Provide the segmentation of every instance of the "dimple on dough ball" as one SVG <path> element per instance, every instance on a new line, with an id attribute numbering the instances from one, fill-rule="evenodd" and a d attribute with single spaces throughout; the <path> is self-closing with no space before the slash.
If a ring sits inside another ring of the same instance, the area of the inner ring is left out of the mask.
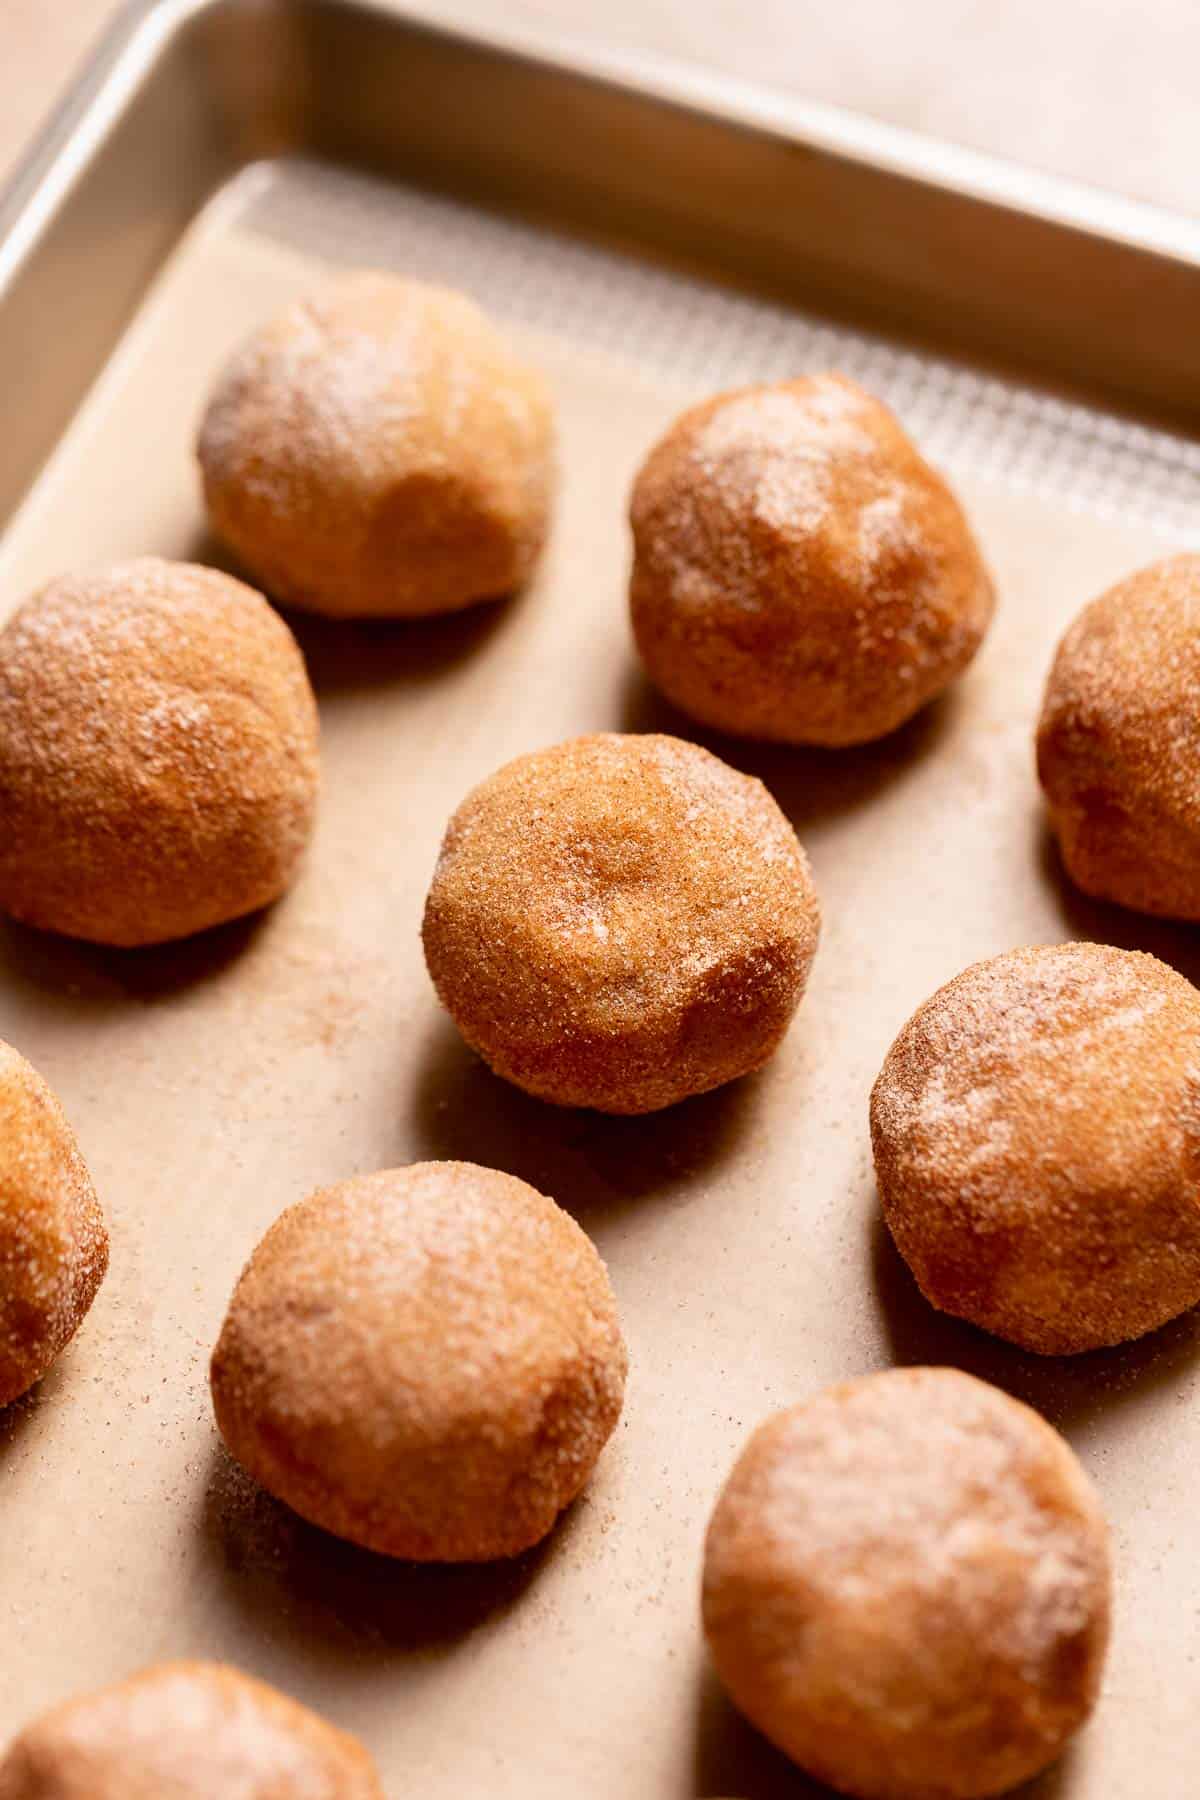
<path id="1" fill-rule="evenodd" d="M 472 791 L 450 821 L 427 901 L 423 929 L 425 955 L 437 992 L 467 1041 L 497 1073 L 544 1100 L 620 1114 L 647 1113 L 760 1068 L 775 1050 L 801 998 L 817 944 L 820 913 L 807 862 L 789 824 L 765 788 L 696 746 L 665 735 L 582 737 L 514 760 Z"/>
<path id="2" fill-rule="evenodd" d="M 179 938 L 258 910 L 279 897 L 291 883 L 311 832 L 318 788 L 318 729 L 315 703 L 299 649 L 285 624 L 255 591 L 212 569 L 148 558 L 55 581 L 19 609 L 0 637 L 0 908 L 30 925 L 109 945 L 138 946 Z"/>
<path id="3" fill-rule="evenodd" d="M 466 1163 L 426 1163 L 356 1178 L 315 1194 L 284 1213 L 260 1243 L 238 1283 L 212 1362 L 212 1390 L 218 1425 L 232 1455 L 262 1486 L 314 1524 L 377 1552 L 420 1561 L 471 1562 L 515 1555 L 541 1540 L 585 1484 L 622 1410 L 626 1355 L 605 1267 L 584 1232 L 552 1201 L 510 1175 Z"/>
<path id="4" fill-rule="evenodd" d="M 155 1666 L 105 1689 L 65 1702 L 23 1730 L 0 1763 L 0 1800 L 385 1800 L 372 1760 L 359 1742 L 279 1691 L 232 1668 L 212 1663 L 179 1662 Z"/>
<path id="5" fill-rule="evenodd" d="M 771 1418 L 754 1433 L 721 1494 L 708 1531 L 703 1584 L 703 1624 L 718 1673 L 735 1703 L 778 1747 L 818 1780 L 863 1800 L 967 1800 L 1002 1793 L 1050 1764 L 1089 1715 L 1097 1696 L 1108 1637 L 1111 1582 L 1106 1524 L 1096 1495 L 1070 1448 L 1036 1413 L 985 1383 L 953 1369 L 906 1367 L 844 1383 Z"/>
<path id="6" fill-rule="evenodd" d="M 109 1244 L 104 1217 L 72 1131 L 55 1096 L 37 1071 L 8 1044 L 0 1042 L 0 1407 L 20 1396 L 42 1377 L 81 1324 L 107 1271 Z"/>
<path id="7" fill-rule="evenodd" d="M 273 597 L 319 614 L 408 616 L 444 613 L 511 593 L 530 576 L 547 534 L 554 473 L 553 420 L 546 389 L 465 294 L 382 273 L 356 272 L 335 280 L 321 295 L 290 305 L 237 352 L 221 375 L 199 431 L 198 452 L 212 526 Z"/>
<path id="8" fill-rule="evenodd" d="M 1200 921 L 1200 714 L 1197 709 L 1200 673 L 1200 554 L 1176 556 L 1137 573 L 1087 605 L 1063 638 L 1050 671 L 1037 737 L 1038 772 L 1067 872 L 1084 893 L 1146 913 Z"/>
<path id="9" fill-rule="evenodd" d="M 958 502 L 883 405 L 842 376 L 822 375 L 725 392 L 686 412 L 651 451 L 635 480 L 631 504 L 634 551 L 630 607 L 637 646 L 650 677 L 670 700 L 698 720 L 731 734 L 801 744 L 845 746 L 880 738 L 910 718 L 963 671 L 977 651 L 994 609 L 993 586 Z"/>
<path id="10" fill-rule="evenodd" d="M 1200 1301 L 1200 995 L 1183 977 L 1151 956 L 1086 942 L 1016 950 L 968 968 L 920 1007 L 890 1049 L 871 1097 L 871 1130 L 882 1207 L 896 1244 L 930 1303 L 1033 1351 L 1059 1355 L 1109 1346 L 1148 1332 Z"/>

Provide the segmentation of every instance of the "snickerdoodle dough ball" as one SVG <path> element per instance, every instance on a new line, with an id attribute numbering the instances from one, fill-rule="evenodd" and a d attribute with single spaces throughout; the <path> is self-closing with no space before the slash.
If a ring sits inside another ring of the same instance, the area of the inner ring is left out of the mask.
<path id="1" fill-rule="evenodd" d="M 649 676 L 671 701 L 698 720 L 731 734 L 803 744 L 846 746 L 878 738 L 903 724 L 963 671 L 977 651 L 994 609 L 993 586 L 958 502 L 883 405 L 842 376 L 822 375 L 725 392 L 684 413 L 649 454 L 635 481 L 631 504 L 634 552 L 630 607 L 636 641 Z"/>
<path id="2" fill-rule="evenodd" d="M 210 568 L 147 558 L 54 581 L 21 608 L 0 636 L 0 908 L 28 924 L 108 945 L 138 946 L 179 938 L 260 909 L 280 896 L 292 881 L 311 831 L 318 789 L 318 719 L 302 656 L 288 628 L 257 592 Z"/>
<path id="3" fill-rule="evenodd" d="M 212 526 L 273 597 L 319 614 L 408 616 L 444 613 L 510 593 L 528 579 L 547 534 L 553 482 L 553 420 L 546 388 L 466 295 L 382 273 L 356 272 L 339 277 L 320 295 L 290 305 L 235 354 L 218 381 L 199 433 L 198 452 Z"/>
<path id="4" fill-rule="evenodd" d="M 80 1326 L 106 1273 L 110 1244 L 103 1214 L 72 1130 L 53 1092 L 35 1069 L 9 1045 L 0 1041 L 0 1407 L 17 1398 L 41 1378 Z"/>
<path id="5" fill-rule="evenodd" d="M 65 1702 L 23 1730 L 0 1762 L 0 1800 L 257 1800 L 384 1800 L 383 1789 L 370 1757 L 360 1743 L 279 1691 L 232 1668 L 213 1663 L 179 1662 L 154 1666 L 102 1690 Z"/>
<path id="6" fill-rule="evenodd" d="M 265 1488 L 311 1522 L 377 1552 L 420 1561 L 473 1562 L 518 1554 L 543 1538 L 586 1482 L 621 1411 L 627 1358 L 605 1267 L 586 1235 L 556 1203 L 509 1175 L 462 1162 L 420 1164 L 345 1181 L 287 1210 L 262 1240 L 238 1283 L 212 1362 L 212 1390 L 218 1425 L 232 1455 Z"/>
<path id="7" fill-rule="evenodd" d="M 1148 1332 L 1200 1301 L 1200 992 L 1154 957 L 1088 942 L 1015 950 L 968 968 L 921 1006 L 892 1045 L 871 1097 L 871 1130 L 882 1207 L 896 1244 L 930 1303 L 1033 1351 L 1060 1355 L 1112 1345 Z"/>
<path id="8" fill-rule="evenodd" d="M 812 1776 L 862 1800 L 971 1800 L 1004 1792 L 1049 1764 L 1088 1717 L 1097 1697 L 1108 1637 L 1111 1581 L 1106 1524 L 1096 1495 L 1070 1448 L 1036 1413 L 987 1384 L 953 1369 L 907 1367 L 844 1383 L 769 1419 L 751 1438 L 719 1498 L 708 1532 L 703 1581 L 703 1624 L 719 1675 L 736 1704 L 760 1730 Z"/>
<path id="9" fill-rule="evenodd" d="M 497 1073 L 544 1100 L 620 1114 L 648 1113 L 760 1068 L 775 1050 L 802 996 L 817 944 L 820 912 L 806 859 L 789 824 L 765 788 L 697 746 L 667 736 L 603 734 L 576 739 L 515 759 L 469 794 L 449 823 L 426 906 L 423 933 L 427 964 L 439 995 L 466 1040 Z"/>
<path id="10" fill-rule="evenodd" d="M 1134 575 L 1087 605 L 1061 641 L 1049 676 L 1037 737 L 1038 772 L 1067 873 L 1085 893 L 1141 912 L 1191 920 L 1200 920 L 1200 727 L 1197 700 L 1200 685 L 1200 554 L 1174 556 Z"/>

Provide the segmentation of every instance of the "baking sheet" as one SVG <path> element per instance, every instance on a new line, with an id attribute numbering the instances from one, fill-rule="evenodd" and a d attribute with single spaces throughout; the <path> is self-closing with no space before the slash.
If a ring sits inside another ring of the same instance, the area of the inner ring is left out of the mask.
<path id="1" fill-rule="evenodd" d="M 1200 976 L 1195 934 L 1095 907 L 1065 890 L 1047 848 L 1032 770 L 1031 727 L 1052 642 L 1084 599 L 1170 545 L 1143 524 L 1124 526 L 964 470 L 959 484 L 1000 584 L 998 621 L 975 667 L 954 693 L 883 745 L 828 755 L 703 741 L 767 780 L 810 852 L 825 911 L 825 931 L 808 997 L 780 1054 L 763 1075 L 647 1120 L 614 1120 L 545 1108 L 489 1076 L 439 1014 L 419 952 L 419 914 L 445 819 L 470 784 L 519 751 L 596 728 L 692 730 L 653 697 L 636 671 L 625 621 L 625 493 L 643 449 L 700 387 L 544 332 L 524 339 L 555 385 L 565 473 L 553 546 L 535 586 L 517 602 L 425 626 L 296 624 L 321 703 L 325 786 L 318 834 L 301 883 L 271 914 L 172 949 L 107 953 L 0 926 L 0 1030 L 42 1069 L 63 1098 L 112 1219 L 112 1272 L 77 1340 L 34 1395 L 0 1415 L 1 1739 L 43 1706 L 163 1656 L 221 1656 L 279 1684 L 366 1739 L 394 1796 L 659 1800 L 818 1794 L 740 1722 L 707 1674 L 696 1612 L 701 1538 L 716 1490 L 747 1433 L 769 1410 L 891 1361 L 951 1361 L 1008 1387 L 1063 1429 L 1098 1482 L 1115 1528 L 1118 1592 L 1114 1646 L 1097 1720 L 1061 1765 L 1026 1791 L 1042 1800 L 1168 1800 L 1187 1791 L 1200 1751 L 1200 1620 L 1194 1574 L 1198 1324 L 1192 1316 L 1133 1346 L 1072 1361 L 1040 1362 L 930 1312 L 879 1227 L 867 1137 L 867 1093 L 889 1041 L 916 1003 L 966 963 L 1014 944 L 1084 935 L 1147 948 Z M 463 1157 L 513 1170 L 568 1206 L 608 1259 L 633 1359 L 626 1414 L 586 1494 L 538 1552 L 499 1568 L 413 1571 L 337 1545 L 253 1490 L 222 1457 L 211 1421 L 205 1367 L 235 1276 L 279 1210 L 323 1182 L 424 1157 Z M 205 387 L 222 356 L 261 316 L 314 282 L 314 261 L 243 227 L 218 204 L 186 239 L 0 551 L 0 608 L 64 567 L 144 552 L 209 558 L 189 449 Z"/>

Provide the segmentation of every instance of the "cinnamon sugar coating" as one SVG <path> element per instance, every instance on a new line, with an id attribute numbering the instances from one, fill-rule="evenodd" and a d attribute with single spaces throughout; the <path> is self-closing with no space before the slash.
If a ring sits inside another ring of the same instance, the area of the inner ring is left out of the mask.
<path id="1" fill-rule="evenodd" d="M 72 1131 L 55 1096 L 37 1071 L 8 1044 L 0 1042 L 0 1407 L 17 1398 L 41 1378 L 76 1331 L 92 1303 L 107 1270 L 110 1243 L 103 1214 Z"/>
<path id="2" fill-rule="evenodd" d="M 265 907 L 289 887 L 311 832 L 318 787 L 316 708 L 302 658 L 289 629 L 254 590 L 210 568 L 146 558 L 90 573 L 59 578 L 22 607 L 0 635 L 0 907 L 27 924 L 106 944 L 134 947 L 182 937 Z"/>
<path id="3" fill-rule="evenodd" d="M 462 1162 L 420 1164 L 345 1181 L 287 1210 L 262 1240 L 237 1285 L 212 1363 L 212 1390 L 218 1425 L 233 1456 L 256 1480 L 309 1521 L 387 1556 L 464 1563 L 514 1555 L 540 1541 L 586 1482 L 621 1412 L 627 1359 L 605 1267 L 585 1234 L 554 1202 L 509 1175 Z"/>
<path id="4" fill-rule="evenodd" d="M 1085 607 L 1061 641 L 1049 676 L 1037 736 L 1038 772 L 1067 872 L 1083 892 L 1142 912 L 1190 920 L 1200 919 L 1200 728 L 1197 701 L 1200 679 L 1200 555 L 1182 555 L 1157 563 L 1116 586 Z"/>
<path id="5" fill-rule="evenodd" d="M 0 1800 L 263 1800 L 384 1800 L 382 1785 L 362 1744 L 275 1689 L 232 1668 L 213 1663 L 179 1662 L 157 1665 L 101 1691 L 69 1700 L 24 1729 L 0 1762 Z"/>
<path id="6" fill-rule="evenodd" d="M 1096 1494 L 1068 1445 L 1036 1413 L 985 1383 L 951 1368 L 905 1368 L 846 1382 L 771 1418 L 754 1433 L 721 1494 L 708 1531 L 703 1580 L 703 1623 L 717 1671 L 736 1704 L 775 1744 L 820 1781 L 863 1800 L 971 1800 L 1004 1792 L 1051 1763 L 1089 1715 L 1097 1697 L 1108 1638 L 1111 1578 L 1106 1524 Z"/>
<path id="7" fill-rule="evenodd" d="M 449 823 L 426 905 L 422 937 L 431 978 L 465 1039 L 497 1073 L 544 1100 L 622 1114 L 644 1114 L 760 1068 L 775 1051 L 801 998 L 818 941 L 819 909 L 807 862 L 790 826 L 764 786 L 692 744 L 668 736 L 602 734 L 575 739 L 513 760 L 469 794 Z"/>
<path id="8" fill-rule="evenodd" d="M 923 460 L 888 409 L 842 376 L 821 375 L 722 393 L 683 414 L 648 456 L 634 483 L 630 510 L 635 545 L 630 604 L 637 646 L 650 677 L 677 706 L 712 727 L 747 737 L 832 746 L 869 742 L 899 727 L 962 672 L 975 654 L 993 613 L 994 591 L 962 511 L 947 485 Z"/>
<path id="9" fill-rule="evenodd" d="M 221 375 L 199 431 L 198 453 L 212 526 L 274 597 L 314 612 L 340 616 L 438 614 L 512 592 L 528 579 L 547 534 L 554 472 L 552 412 L 542 379 L 518 359 L 479 309 L 462 294 L 383 273 L 342 274 L 319 295 L 290 305 L 237 352 Z"/>
<path id="10" fill-rule="evenodd" d="M 919 1008 L 890 1049 L 871 1097 L 871 1129 L 881 1201 L 895 1242 L 930 1303 L 1033 1351 L 1059 1355 L 1113 1345 L 1148 1332 L 1200 1301 L 1200 995 L 1183 977 L 1151 956 L 1086 942 L 1016 950 L 968 968 Z"/>

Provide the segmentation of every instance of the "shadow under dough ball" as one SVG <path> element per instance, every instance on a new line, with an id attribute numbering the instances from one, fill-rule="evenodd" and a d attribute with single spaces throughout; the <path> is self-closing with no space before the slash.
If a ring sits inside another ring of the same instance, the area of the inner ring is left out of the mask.
<path id="1" fill-rule="evenodd" d="M 232 1668 L 213 1663 L 179 1662 L 157 1665 L 103 1690 L 67 1701 L 24 1729 L 0 1762 L 0 1800 L 182 1800 L 283 1800 L 384 1800 L 383 1789 L 370 1758 L 360 1743 L 279 1691 Z"/>
<path id="2" fill-rule="evenodd" d="M 1113 1345 L 1153 1330 L 1200 1300 L 1200 994 L 1179 974 L 1149 955 L 1080 942 L 1012 951 L 966 969 L 917 1010 L 888 1053 L 871 1098 L 871 1133 L 883 1212 L 900 1251 L 930 1303 L 1034 1352 L 1063 1355 Z"/>
<path id="3" fill-rule="evenodd" d="M 512 1176 L 466 1163 L 426 1163 L 354 1179 L 315 1194 L 283 1214 L 259 1245 L 237 1285 L 212 1362 L 212 1391 L 218 1426 L 232 1455 L 261 1485 L 312 1523 L 376 1552 L 420 1561 L 473 1562 L 515 1555 L 541 1540 L 585 1484 L 621 1411 L 627 1358 L 604 1265 L 583 1231 L 552 1201 Z"/>
<path id="4" fill-rule="evenodd" d="M 723 393 L 684 413 L 647 457 L 634 483 L 631 504 L 634 556 L 630 599 L 635 640 L 650 677 L 672 702 L 700 721 L 736 736 L 843 747 L 876 739 L 902 725 L 967 668 L 994 612 L 994 589 L 958 502 L 883 405 L 842 376 L 822 375 Z"/>
<path id="5" fill-rule="evenodd" d="M 383 273 L 355 272 L 341 276 L 319 295 L 288 306 L 237 352 L 220 377 L 199 430 L 198 453 L 212 526 L 273 597 L 314 612 L 341 616 L 417 616 L 443 613 L 508 594 L 527 581 L 547 535 L 554 476 L 553 417 L 546 387 L 465 295 Z"/>
<path id="6" fill-rule="evenodd" d="M 1200 732 L 1196 721 L 1200 688 L 1200 554 L 1177 556 L 1142 570 L 1087 605 L 1064 636 L 1049 675 L 1037 737 L 1038 772 L 1067 873 L 1084 893 L 1150 914 L 1200 921 Z"/>
<path id="7" fill-rule="evenodd" d="M 37 1071 L 10 1046 L 0 1041 L 0 1407 L 19 1397 L 43 1376 L 76 1331 L 89 1309 L 108 1269 L 109 1241 L 103 1213 L 72 1131 L 55 1096 Z"/>
<path id="8" fill-rule="evenodd" d="M 0 635 L 0 908 L 31 925 L 103 944 L 130 947 L 180 938 L 259 910 L 289 887 L 311 832 L 318 791 L 318 717 L 302 656 L 287 626 L 254 589 L 208 568 L 147 558 L 55 581 L 22 607 Z"/>
<path id="9" fill-rule="evenodd" d="M 968 1800 L 1003 1793 L 1053 1761 L 1092 1711 L 1099 1689 L 1109 1630 L 1111 1576 L 1106 1523 L 1095 1493 L 1069 1446 L 1034 1412 L 988 1384 L 953 1369 L 910 1367 L 844 1383 L 769 1419 L 752 1436 L 720 1496 L 708 1530 L 703 1580 L 703 1625 L 718 1673 L 737 1706 L 781 1749 L 818 1780 L 864 1800 Z"/>
<path id="10" fill-rule="evenodd" d="M 758 1069 L 775 1051 L 803 994 L 818 940 L 819 909 L 807 862 L 790 825 L 764 786 L 696 746 L 668 736 L 605 734 L 576 739 L 513 760 L 469 794 L 449 823 L 426 905 L 422 932 L 427 963 L 438 994 L 466 1040 L 497 1073 L 544 1100 L 619 1114 L 645 1114 Z"/>

